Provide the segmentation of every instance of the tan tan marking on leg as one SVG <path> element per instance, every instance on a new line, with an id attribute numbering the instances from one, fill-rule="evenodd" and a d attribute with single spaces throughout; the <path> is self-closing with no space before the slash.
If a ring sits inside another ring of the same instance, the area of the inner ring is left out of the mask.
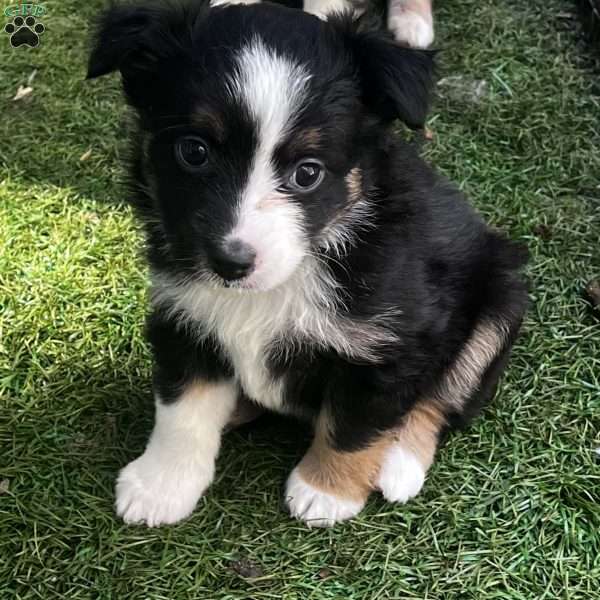
<path id="1" fill-rule="evenodd" d="M 331 437 L 326 419 L 320 417 L 316 430 L 315 437 L 311 446 L 298 467 L 300 473 L 307 483 L 320 490 L 339 497 L 349 498 L 358 501 L 363 501 L 374 487 L 374 480 L 376 476 L 385 450 L 390 441 L 387 437 L 383 437 L 364 449 L 352 452 L 343 452 L 332 448 Z"/>
<path id="2" fill-rule="evenodd" d="M 437 446 L 439 433 L 446 422 L 445 416 L 433 403 L 424 401 L 413 407 L 406 417 L 402 427 L 392 434 L 393 441 L 414 454 L 427 471 L 433 462 Z"/>
<path id="3" fill-rule="evenodd" d="M 415 406 L 407 415 L 402 426 L 384 433 L 365 448 L 354 452 L 342 452 L 332 448 L 331 439 L 326 420 L 320 419 L 313 443 L 299 465 L 299 470 L 303 478 L 314 487 L 331 494 L 356 500 L 364 500 L 372 490 L 376 489 L 376 481 L 379 470 L 387 450 L 396 444 L 415 455 L 425 471 L 431 466 L 436 452 L 439 432 L 446 423 L 445 415 L 431 402 L 422 402 Z"/>
<path id="4" fill-rule="evenodd" d="M 437 447 L 438 435 L 445 422 L 445 417 L 432 401 L 422 401 L 412 408 L 406 416 L 402 425 L 394 431 L 388 434 L 388 442 L 386 451 L 381 461 L 376 482 L 376 486 L 388 501 L 404 503 L 418 494 L 423 486 L 427 472 L 433 461 Z"/>
<path id="5" fill-rule="evenodd" d="M 402 426 L 391 434 L 397 443 L 415 454 L 425 469 L 430 469 L 437 447 L 439 433 L 447 421 L 444 408 L 454 410 L 463 408 L 464 403 L 477 388 L 485 371 L 499 354 L 504 346 L 508 333 L 506 326 L 495 321 L 484 321 L 476 327 L 455 361 L 445 374 L 433 397 L 419 401 L 407 415 Z"/>
<path id="6" fill-rule="evenodd" d="M 463 407 L 465 402 L 479 386 L 484 373 L 505 346 L 508 335 L 508 328 L 506 324 L 498 321 L 487 320 L 477 325 L 455 360 L 445 374 L 436 392 L 436 399 L 440 406 L 448 406 L 455 410 Z"/>

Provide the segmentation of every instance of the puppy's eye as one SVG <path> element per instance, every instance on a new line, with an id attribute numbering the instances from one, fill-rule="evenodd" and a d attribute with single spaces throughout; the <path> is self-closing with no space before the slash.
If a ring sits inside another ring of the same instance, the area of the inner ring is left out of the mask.
<path id="1" fill-rule="evenodd" d="M 190 136 L 185 136 L 176 140 L 175 147 L 175 155 L 180 166 L 189 171 L 196 171 L 202 167 L 206 163 L 208 156 L 208 151 L 206 143 L 200 137 Z"/>
<path id="2" fill-rule="evenodd" d="M 325 167 L 321 162 L 315 159 L 308 159 L 297 164 L 289 179 L 289 186 L 296 191 L 305 192 L 314 191 L 322 182 L 325 175 Z"/>

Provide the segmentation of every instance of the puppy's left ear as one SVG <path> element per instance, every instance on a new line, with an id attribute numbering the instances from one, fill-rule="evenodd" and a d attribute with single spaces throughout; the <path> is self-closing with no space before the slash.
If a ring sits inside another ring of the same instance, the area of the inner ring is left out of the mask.
<path id="1" fill-rule="evenodd" d="M 350 41 L 362 87 L 363 99 L 368 108 L 384 120 L 400 119 L 409 126 L 415 128 L 423 127 L 429 110 L 433 85 L 435 66 L 434 61 L 435 51 L 413 49 L 399 45 L 382 33 L 371 32 L 350 34 Z"/>
<path id="2" fill-rule="evenodd" d="M 114 4 L 99 16 L 91 52 L 89 56 L 87 78 L 91 79 L 104 75 L 121 68 L 131 62 L 131 57 L 141 49 L 144 40 L 148 37 L 148 33 L 159 16 L 158 12 L 152 4 L 146 6 L 131 4 Z"/>

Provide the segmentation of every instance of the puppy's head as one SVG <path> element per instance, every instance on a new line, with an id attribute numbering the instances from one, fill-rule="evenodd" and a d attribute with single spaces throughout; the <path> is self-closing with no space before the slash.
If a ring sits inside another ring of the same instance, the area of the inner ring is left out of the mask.
<path id="1" fill-rule="evenodd" d="M 208 2 L 168 3 L 115 6 L 102 15 L 89 63 L 88 77 L 93 78 L 119 69 L 128 101 L 138 113 L 141 133 L 136 161 L 152 197 L 147 215 L 158 228 L 163 264 L 176 271 L 231 287 L 266 291 L 291 278 L 307 256 L 319 251 L 328 235 L 335 235 L 335 223 L 361 199 L 362 179 L 359 166 L 381 128 L 397 117 L 414 127 L 422 124 L 426 116 L 432 68 L 431 53 L 399 47 L 383 34 L 361 33 L 349 19 L 339 18 L 326 23 L 306 13 L 266 4 L 210 8 Z"/>

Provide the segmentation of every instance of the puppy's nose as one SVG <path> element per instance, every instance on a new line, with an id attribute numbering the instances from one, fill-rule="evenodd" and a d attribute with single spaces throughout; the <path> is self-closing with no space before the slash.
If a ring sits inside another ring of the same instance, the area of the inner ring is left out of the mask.
<path id="1" fill-rule="evenodd" d="M 254 268 L 256 253 L 252 247 L 238 239 L 233 239 L 225 242 L 219 246 L 215 247 L 211 256 L 211 263 L 214 271 L 224 279 L 229 281 L 240 279 L 248 275 Z"/>

